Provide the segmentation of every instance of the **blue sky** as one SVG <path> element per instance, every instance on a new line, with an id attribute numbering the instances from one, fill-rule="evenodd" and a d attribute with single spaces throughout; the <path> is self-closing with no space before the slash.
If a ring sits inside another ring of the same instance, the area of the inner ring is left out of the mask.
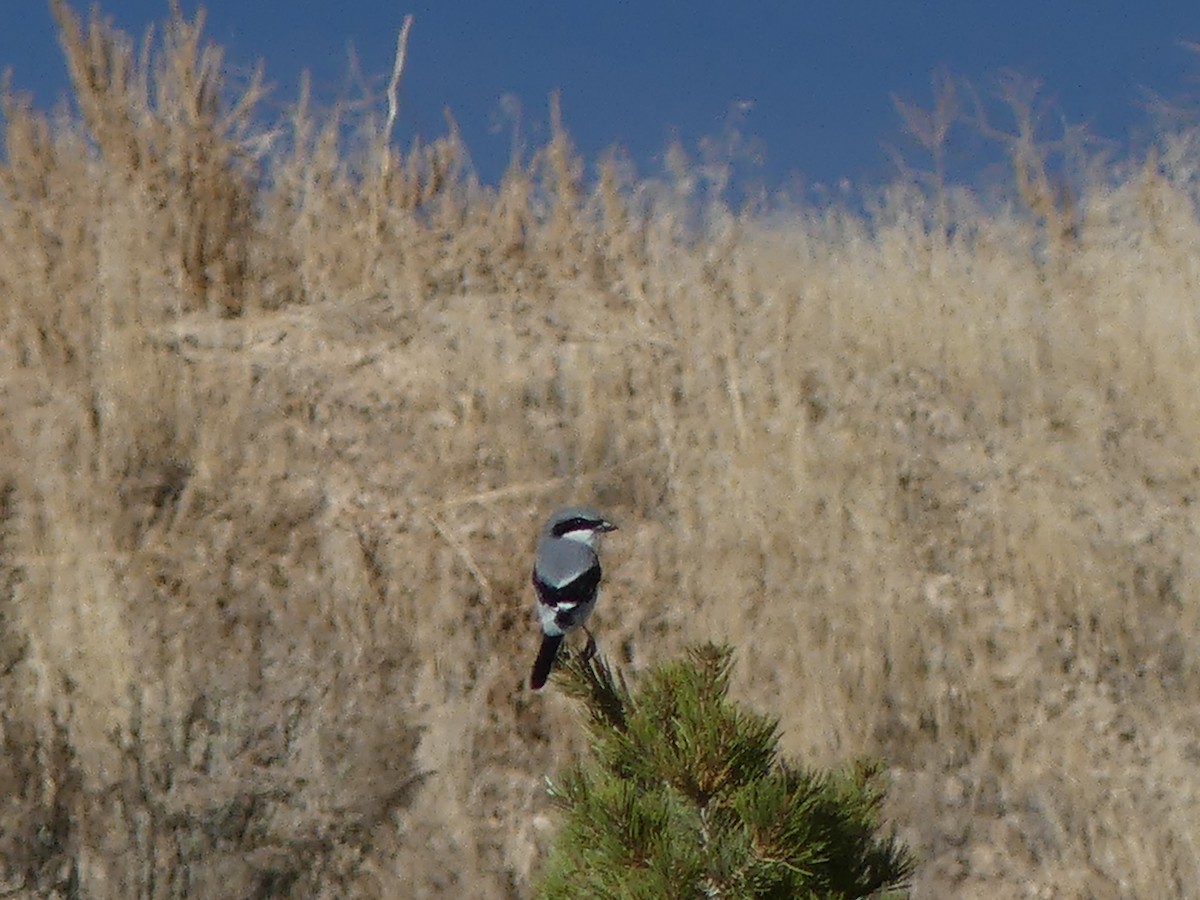
<path id="1" fill-rule="evenodd" d="M 896 171 L 882 145 L 904 141 L 892 94 L 929 105 L 931 72 L 942 68 L 987 90 L 1006 67 L 1045 82 L 1045 96 L 1065 118 L 1121 145 L 1144 138 L 1151 121 L 1140 105 L 1145 88 L 1170 96 L 1199 94 L 1200 56 L 1183 48 L 1182 41 L 1200 42 L 1200 2 L 1175 0 L 1154 3 L 1060 0 L 906 2 L 902 0 L 815 0 L 811 2 L 509 2 L 318 2 L 314 0 L 210 0 L 207 35 L 226 49 L 228 62 L 246 67 L 263 58 L 276 105 L 293 100 L 299 72 L 310 69 L 319 95 L 330 101 L 346 91 L 350 47 L 378 88 L 390 70 L 397 29 L 406 11 L 414 15 L 397 138 L 441 134 L 444 107 L 453 110 L 481 175 L 493 179 L 507 159 L 513 133 L 500 98 L 513 97 L 520 101 L 523 135 L 534 144 L 545 134 L 548 94 L 559 89 L 568 130 L 590 159 L 612 143 L 625 147 L 642 173 L 658 171 L 667 141 L 678 136 L 687 147 L 734 124 L 766 154 L 759 175 L 771 187 L 798 178 L 803 182 L 875 184 L 888 180 Z M 13 83 L 46 108 L 65 90 L 66 76 L 46 1 L 15 0 L 2 16 L 0 66 L 13 69 Z M 167 14 L 168 0 L 108 0 L 101 8 L 119 27 L 135 34 Z M 194 12 L 195 2 L 181 0 L 185 13 Z"/>

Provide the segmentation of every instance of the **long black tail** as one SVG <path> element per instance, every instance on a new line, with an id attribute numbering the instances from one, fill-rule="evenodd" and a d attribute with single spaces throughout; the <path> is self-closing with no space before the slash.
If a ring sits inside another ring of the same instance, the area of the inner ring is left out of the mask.
<path id="1" fill-rule="evenodd" d="M 539 652 L 532 669 L 530 680 L 530 687 L 535 690 L 540 690 L 545 684 L 549 675 L 559 647 L 563 640 L 563 635 L 552 636 L 544 634 Z"/>

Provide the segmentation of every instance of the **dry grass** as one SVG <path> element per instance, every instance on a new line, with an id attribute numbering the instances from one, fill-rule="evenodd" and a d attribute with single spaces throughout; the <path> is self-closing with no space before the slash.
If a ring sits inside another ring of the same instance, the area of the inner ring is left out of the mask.
<path id="1" fill-rule="evenodd" d="M 1200 897 L 1200 669 L 1188 648 L 1199 631 L 1197 296 L 1200 269 L 1195 138 L 1164 139 L 1161 157 L 1084 188 L 1069 230 L 1054 199 L 1000 212 L 952 202 L 953 238 L 927 226 L 948 204 L 896 188 L 869 220 L 833 211 L 770 224 L 691 201 L 692 182 L 628 182 L 612 160 L 590 188 L 564 132 L 493 191 L 472 183 L 454 134 L 381 166 L 384 128 L 365 122 L 359 144 L 346 144 L 344 123 L 305 108 L 273 132 L 254 124 L 255 83 L 233 96 L 195 23 L 175 22 L 141 49 L 99 22 L 85 28 L 57 1 L 79 115 L 49 117 L 8 96 L 0 194 L 0 737 L 0 889 L 35 896 L 527 896 L 554 829 L 541 777 L 584 748 L 569 702 L 521 689 L 536 640 L 526 579 L 532 536 L 546 509 L 571 498 L 599 502 L 625 526 L 608 548 L 610 587 L 594 623 L 606 653 L 635 673 L 691 641 L 720 638 L 740 647 L 735 693 L 754 708 L 781 716 L 786 751 L 816 765 L 869 753 L 894 771 L 890 814 L 921 857 L 918 897 Z M 1016 152 L 1020 192 L 1046 192 Z"/>

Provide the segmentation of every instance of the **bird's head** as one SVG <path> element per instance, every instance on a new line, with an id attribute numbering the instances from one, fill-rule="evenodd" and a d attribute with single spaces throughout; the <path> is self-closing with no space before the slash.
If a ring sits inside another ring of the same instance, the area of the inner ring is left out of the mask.
<path id="1" fill-rule="evenodd" d="M 595 549 L 600 535 L 616 530 L 616 526 L 609 521 L 592 507 L 566 507 L 555 512 L 549 519 L 544 528 L 544 534 L 549 537 L 578 541 Z"/>

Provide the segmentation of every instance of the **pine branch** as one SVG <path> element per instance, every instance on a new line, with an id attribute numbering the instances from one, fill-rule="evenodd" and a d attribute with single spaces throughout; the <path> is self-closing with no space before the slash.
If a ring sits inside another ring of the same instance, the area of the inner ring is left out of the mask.
<path id="1" fill-rule="evenodd" d="M 630 701 L 629 691 L 623 677 L 619 672 L 615 674 L 603 656 L 597 653 L 589 654 L 563 649 L 556 665 L 555 672 L 557 685 L 569 696 L 584 703 L 590 719 L 589 727 L 593 732 L 614 729 L 619 732 L 625 732 L 627 725 L 627 712 Z"/>
<path id="2" fill-rule="evenodd" d="M 777 720 L 741 710 L 727 698 L 733 656 L 731 648 L 712 644 L 691 649 L 684 659 L 663 664 L 648 674 L 636 692 L 631 692 L 621 673 L 601 659 L 570 654 L 557 669 L 560 688 L 584 704 L 592 737 L 592 759 L 572 767 L 549 792 L 567 818 L 547 868 L 541 895 L 548 898 L 627 897 L 878 897 L 885 891 L 901 896 L 913 865 L 906 849 L 892 835 L 880 836 L 885 771 L 879 762 L 855 763 L 833 773 L 811 771 L 779 761 Z"/>

